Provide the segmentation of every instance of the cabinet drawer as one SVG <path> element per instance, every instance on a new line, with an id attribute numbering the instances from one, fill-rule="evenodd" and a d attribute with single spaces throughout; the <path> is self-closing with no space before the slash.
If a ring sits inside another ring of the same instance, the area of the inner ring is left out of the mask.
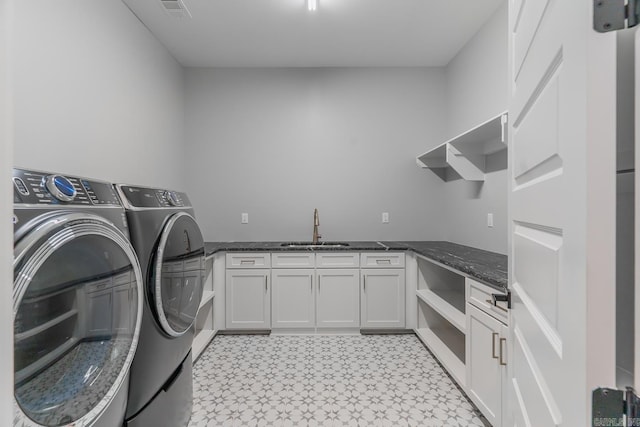
<path id="1" fill-rule="evenodd" d="M 202 263 L 202 258 L 199 257 L 194 259 L 184 261 L 184 270 L 187 271 L 199 270 L 203 268 Z"/>
<path id="2" fill-rule="evenodd" d="M 275 268 L 313 268 L 315 265 L 315 254 L 306 252 L 284 252 L 282 253 L 273 253 L 271 257 L 272 267 Z"/>
<path id="3" fill-rule="evenodd" d="M 226 268 L 240 268 L 244 269 L 253 268 L 270 268 L 270 253 L 252 253 L 248 252 L 246 253 L 226 253 Z"/>
<path id="4" fill-rule="evenodd" d="M 499 302 L 497 307 L 492 304 L 492 294 L 501 292 L 497 290 L 468 278 L 467 277 L 466 282 L 468 286 L 467 296 L 468 302 L 472 304 L 481 310 L 504 322 L 508 322 L 508 313 L 507 304 L 504 302 Z"/>
<path id="5" fill-rule="evenodd" d="M 405 253 L 390 253 L 382 252 L 380 253 L 361 253 L 361 266 L 364 268 L 405 268 Z"/>
<path id="6" fill-rule="evenodd" d="M 351 268 L 359 266 L 359 254 L 350 252 L 329 252 L 325 253 L 316 253 L 316 266 L 319 268 Z"/>
<path id="7" fill-rule="evenodd" d="M 108 278 L 100 280 L 99 280 L 92 283 L 86 285 L 86 293 L 91 293 L 104 290 L 109 289 L 113 286 L 112 278 Z"/>

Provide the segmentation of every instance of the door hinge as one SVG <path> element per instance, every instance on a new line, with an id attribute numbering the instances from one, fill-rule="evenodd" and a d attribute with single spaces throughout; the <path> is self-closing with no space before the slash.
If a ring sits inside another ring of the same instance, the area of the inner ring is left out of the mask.
<path id="1" fill-rule="evenodd" d="M 495 306 L 499 308 L 500 308 L 497 304 L 498 301 L 507 303 L 507 308 L 510 309 L 512 308 L 511 299 L 511 291 L 509 290 L 508 289 L 506 294 L 491 294 L 492 298 L 491 303 Z"/>
<path id="2" fill-rule="evenodd" d="M 592 400 L 592 427 L 615 426 L 627 427 L 640 425 L 640 399 L 636 394 L 633 388 L 627 387 L 626 391 L 608 388 L 599 388 L 593 391 Z"/>
<path id="3" fill-rule="evenodd" d="M 602 33 L 635 27 L 640 19 L 640 0 L 593 0 L 594 10 L 593 27 L 595 31 Z"/>

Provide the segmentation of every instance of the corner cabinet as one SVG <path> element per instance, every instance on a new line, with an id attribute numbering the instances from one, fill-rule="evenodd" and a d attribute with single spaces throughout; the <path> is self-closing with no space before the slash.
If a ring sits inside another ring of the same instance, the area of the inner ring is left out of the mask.
<path id="1" fill-rule="evenodd" d="M 418 166 L 431 170 L 443 180 L 448 181 L 454 176 L 458 176 L 465 180 L 472 181 L 484 181 L 486 169 L 486 160 L 488 156 L 507 149 L 507 122 L 508 116 L 507 112 L 503 112 L 471 129 L 439 145 L 420 155 L 416 159 Z M 504 161 L 504 169 L 508 165 Z"/>
<path id="2" fill-rule="evenodd" d="M 271 285 L 270 254 L 262 253 L 235 253 L 226 255 L 226 281 L 225 288 L 226 330 L 262 330 L 271 328 Z"/>

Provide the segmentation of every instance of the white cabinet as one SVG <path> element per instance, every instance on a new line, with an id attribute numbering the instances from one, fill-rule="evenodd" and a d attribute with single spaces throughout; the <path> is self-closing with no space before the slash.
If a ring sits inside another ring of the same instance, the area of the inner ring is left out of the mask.
<path id="1" fill-rule="evenodd" d="M 359 278 L 359 269 L 350 267 L 358 267 L 359 259 L 358 254 L 333 252 L 313 253 L 285 253 L 272 253 L 272 267 L 282 267 L 271 269 L 272 287 L 272 326 L 275 332 L 306 329 L 310 331 L 351 328 L 358 328 L 360 323 Z M 335 268 L 325 268 L 330 266 Z"/>
<path id="2" fill-rule="evenodd" d="M 362 268 L 361 273 L 361 328 L 379 329 L 384 328 L 404 328 L 406 324 L 405 317 L 406 300 L 405 295 L 405 254 L 397 252 L 373 252 L 371 253 L 362 253 L 360 263 Z"/>
<path id="3" fill-rule="evenodd" d="M 317 328 L 357 328 L 360 326 L 359 269 L 318 269 L 316 274 L 317 280 Z"/>
<path id="4" fill-rule="evenodd" d="M 506 378 L 506 339 L 508 330 L 505 324 L 468 303 L 467 308 L 467 336 L 466 347 L 467 361 L 466 365 L 467 375 L 467 394 L 494 427 L 502 426 L 503 384 Z"/>
<path id="5" fill-rule="evenodd" d="M 235 253 L 226 255 L 226 276 L 225 291 L 226 329 L 235 330 L 245 329 L 252 330 L 271 329 L 271 308 L 270 269 L 257 267 L 270 267 L 270 254 Z"/>
<path id="6" fill-rule="evenodd" d="M 368 268 L 361 270 L 361 328 L 405 328 L 405 268 Z M 382 265 L 388 265 L 385 261 Z"/>
<path id="7" fill-rule="evenodd" d="M 272 283 L 272 328 L 313 328 L 315 324 L 314 276 L 314 269 L 272 269 L 271 273 Z"/>

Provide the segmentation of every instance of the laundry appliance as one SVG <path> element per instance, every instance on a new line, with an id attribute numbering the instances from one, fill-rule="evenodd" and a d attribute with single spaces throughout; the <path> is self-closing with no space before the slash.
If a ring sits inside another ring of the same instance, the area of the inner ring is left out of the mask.
<path id="1" fill-rule="evenodd" d="M 110 427 L 123 425 L 128 388 L 129 368 L 136 350 L 141 326 L 143 278 L 136 255 L 130 241 L 125 211 L 111 183 L 91 179 L 15 168 L 13 172 L 14 214 L 14 272 L 13 295 L 14 343 L 14 426 L 39 426 Z"/>
<path id="2" fill-rule="evenodd" d="M 139 258 L 144 277 L 144 307 L 139 346 L 132 365 L 125 426 L 132 427 L 164 426 L 179 427 L 188 425 L 192 407 L 192 359 L 191 348 L 195 331 L 194 323 L 202 296 L 204 276 L 204 239 L 194 216 L 194 211 L 186 194 L 162 189 L 119 184 L 116 188 L 126 208 L 132 243 Z"/>

